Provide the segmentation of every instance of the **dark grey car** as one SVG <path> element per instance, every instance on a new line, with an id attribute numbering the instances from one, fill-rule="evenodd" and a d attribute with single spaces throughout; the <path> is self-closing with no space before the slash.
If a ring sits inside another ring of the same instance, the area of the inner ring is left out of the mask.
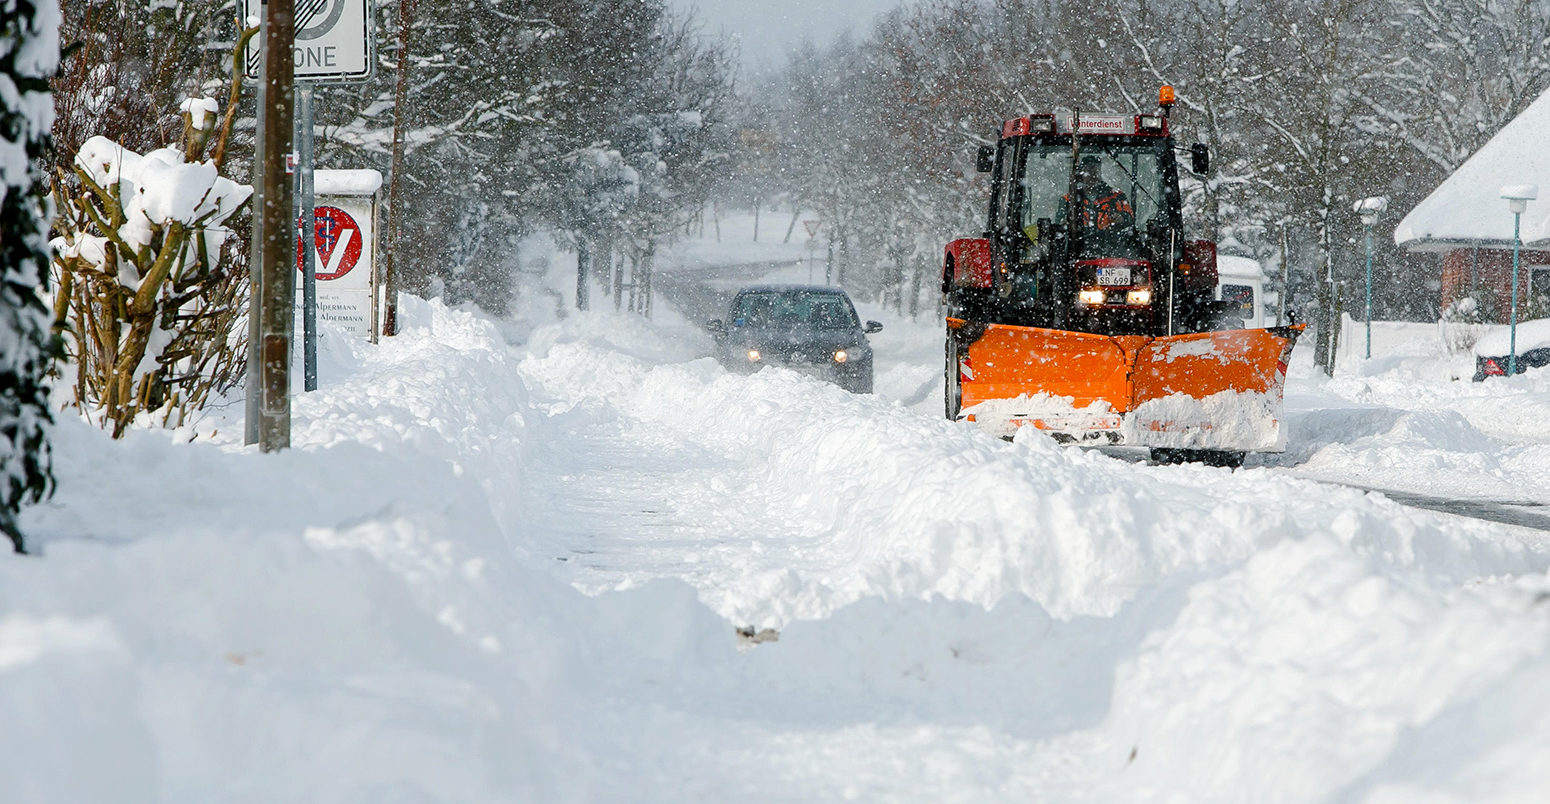
<path id="1" fill-rule="evenodd" d="M 716 358 L 731 371 L 752 372 L 769 365 L 783 366 L 827 379 L 854 393 L 872 393 L 873 383 L 873 354 L 865 335 L 882 330 L 882 324 L 870 320 L 862 327 L 851 301 L 842 290 L 821 286 L 791 285 L 767 285 L 741 289 L 731 303 L 728 319 L 709 321 L 708 327 L 716 339 Z"/>
<path id="2" fill-rule="evenodd" d="M 1509 337 L 1506 327 L 1498 327 L 1484 336 L 1474 345 L 1473 352 L 1476 358 L 1476 372 L 1472 379 L 1479 383 L 1489 377 L 1507 375 L 1510 364 L 1508 351 L 1516 345 L 1516 373 L 1520 374 L 1530 369 L 1540 369 L 1550 365 L 1550 318 L 1519 320 L 1516 331 L 1516 344 Z"/>

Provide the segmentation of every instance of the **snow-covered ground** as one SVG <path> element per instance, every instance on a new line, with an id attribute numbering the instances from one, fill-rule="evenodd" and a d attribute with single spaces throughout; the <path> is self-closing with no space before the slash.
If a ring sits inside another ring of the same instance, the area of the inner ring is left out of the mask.
<path id="1" fill-rule="evenodd" d="M 759 217 L 746 213 L 734 213 L 708 206 L 694 223 L 692 236 L 683 238 L 666 247 L 660 257 L 661 264 L 676 270 L 703 271 L 754 265 L 785 266 L 810 262 L 816 264 L 818 277 L 822 277 L 822 263 L 826 255 L 823 222 L 817 214 L 807 211 L 794 214 L 789 207 L 763 210 Z"/>
<path id="2" fill-rule="evenodd" d="M 1438 495 L 1550 504 L 1550 371 L 1533 371 L 1510 379 L 1496 377 L 1482 383 L 1471 383 L 1475 359 L 1472 353 L 1448 354 L 1435 324 L 1374 323 L 1374 358 L 1362 361 L 1356 348 L 1349 349 L 1333 379 L 1325 379 L 1311 364 L 1311 349 L 1294 356 L 1293 377 L 1286 396 L 1293 435 L 1286 455 L 1274 461 L 1298 474 L 1371 487 Z M 1348 322 L 1344 342 L 1366 344 L 1362 324 Z M 1489 330 L 1484 338 L 1497 338 L 1507 327 Z"/>
<path id="3" fill-rule="evenodd" d="M 1550 504 L 1550 370 L 1473 385 L 1463 365 L 1423 339 L 1405 339 L 1327 380 L 1299 350 L 1288 389 L 1289 452 L 1237 470 L 1167 465 L 1060 447 L 1030 431 L 1011 444 L 940 418 L 940 329 L 858 300 L 863 317 L 877 319 L 877 395 L 860 397 L 784 370 L 731 376 L 710 359 L 709 337 L 664 304 L 651 321 L 610 312 L 577 313 L 530 328 L 405 298 L 403 334 L 374 347 L 325 329 L 320 391 L 296 397 L 293 449 L 268 456 L 241 445 L 240 404 L 180 432 L 134 432 L 121 443 L 64 414 L 56 431 L 58 494 L 23 517 L 39 556 L 0 556 L 0 788 L 5 802 L 944 801 L 1540 801 L 1550 776 L 1550 541 L 1538 532 L 1424 511 L 1316 480 Z"/>

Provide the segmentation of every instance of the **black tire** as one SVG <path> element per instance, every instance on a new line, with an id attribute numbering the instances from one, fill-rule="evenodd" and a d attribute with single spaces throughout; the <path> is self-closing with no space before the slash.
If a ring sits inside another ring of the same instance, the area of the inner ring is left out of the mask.
<path id="1" fill-rule="evenodd" d="M 1162 465 L 1171 465 L 1185 463 L 1200 463 L 1207 466 L 1230 468 L 1238 468 L 1242 466 L 1245 456 L 1245 452 L 1237 451 L 1207 450 L 1171 448 L 1151 448 L 1151 458 L 1153 462 Z"/>
<path id="2" fill-rule="evenodd" d="M 1201 463 L 1210 466 L 1236 469 L 1241 467 L 1245 458 L 1245 453 L 1240 451 L 1201 450 L 1199 459 Z"/>
<path id="3" fill-rule="evenodd" d="M 997 304 L 992 290 L 975 288 L 954 288 L 944 297 L 944 309 L 948 317 L 971 321 L 983 321 L 988 319 L 987 313 Z"/>

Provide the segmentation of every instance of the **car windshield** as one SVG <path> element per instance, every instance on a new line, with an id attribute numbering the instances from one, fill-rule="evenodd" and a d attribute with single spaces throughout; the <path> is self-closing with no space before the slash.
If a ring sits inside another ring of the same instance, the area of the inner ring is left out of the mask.
<path id="1" fill-rule="evenodd" d="M 847 299 L 839 294 L 818 292 L 783 292 L 771 291 L 746 293 L 740 296 L 733 310 L 733 324 L 742 327 L 794 329 L 799 328 L 835 329 L 852 329 L 857 327 L 857 319 Z"/>

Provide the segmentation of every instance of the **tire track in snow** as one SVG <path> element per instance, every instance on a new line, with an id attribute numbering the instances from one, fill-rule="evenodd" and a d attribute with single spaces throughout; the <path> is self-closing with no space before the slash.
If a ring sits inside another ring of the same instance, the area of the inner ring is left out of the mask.
<path id="1" fill-rule="evenodd" d="M 587 593 L 630 587 L 658 578 L 680 578 L 703 593 L 724 587 L 729 578 L 758 571 L 774 555 L 762 546 L 765 541 L 784 543 L 804 537 L 799 530 L 764 516 L 748 517 L 748 505 L 761 502 L 739 499 L 738 465 L 689 441 L 675 440 L 589 402 L 548 416 L 542 423 L 542 444 L 534 455 L 541 463 L 531 475 L 528 490 L 536 555 L 549 556 L 565 566 L 560 575 Z"/>

